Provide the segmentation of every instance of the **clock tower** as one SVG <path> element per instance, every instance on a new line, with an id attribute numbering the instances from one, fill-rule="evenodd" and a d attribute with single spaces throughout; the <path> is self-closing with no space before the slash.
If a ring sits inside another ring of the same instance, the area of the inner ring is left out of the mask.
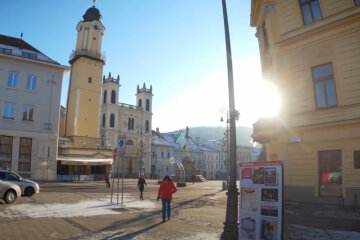
<path id="1" fill-rule="evenodd" d="M 93 147 L 98 144 L 99 134 L 99 123 L 100 115 L 101 93 L 103 66 L 105 63 L 105 57 L 101 54 L 102 46 L 102 40 L 105 30 L 105 28 L 101 22 L 101 15 L 99 10 L 94 5 L 86 11 L 83 16 L 83 20 L 78 23 L 76 28 L 77 32 L 77 39 L 76 46 L 70 57 L 71 70 L 67 103 L 66 126 L 65 133 L 67 137 L 73 138 L 74 144 L 87 144 L 87 147 Z"/>

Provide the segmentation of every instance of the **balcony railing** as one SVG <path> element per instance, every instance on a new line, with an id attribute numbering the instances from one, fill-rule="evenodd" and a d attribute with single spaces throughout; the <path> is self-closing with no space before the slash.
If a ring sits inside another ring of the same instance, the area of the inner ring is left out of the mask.
<path id="1" fill-rule="evenodd" d="M 106 62 L 106 58 L 105 54 L 101 54 L 101 53 L 86 49 L 79 49 L 81 50 L 74 51 L 70 54 L 69 59 L 70 63 L 76 56 L 88 56 L 92 58 L 98 59 L 104 62 L 104 63 Z"/>
<path id="2" fill-rule="evenodd" d="M 143 109 L 144 108 L 140 107 L 137 106 L 124 103 L 118 103 L 119 106 L 127 108 L 140 110 L 143 111 Z"/>

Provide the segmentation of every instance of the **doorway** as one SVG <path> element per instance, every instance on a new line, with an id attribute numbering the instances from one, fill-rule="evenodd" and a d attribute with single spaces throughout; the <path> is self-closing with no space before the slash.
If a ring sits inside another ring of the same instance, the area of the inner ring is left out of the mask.
<path id="1" fill-rule="evenodd" d="M 332 150 L 328 151 L 318 151 L 319 171 L 319 196 L 340 196 L 342 192 L 342 169 L 341 150 Z"/>

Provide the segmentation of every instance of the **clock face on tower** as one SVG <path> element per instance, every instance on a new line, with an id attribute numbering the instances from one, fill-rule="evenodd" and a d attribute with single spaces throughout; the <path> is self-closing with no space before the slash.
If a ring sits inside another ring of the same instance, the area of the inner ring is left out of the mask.
<path id="1" fill-rule="evenodd" d="M 99 29 L 100 28 L 96 25 L 93 26 L 93 27 L 95 31 L 98 31 Z"/>

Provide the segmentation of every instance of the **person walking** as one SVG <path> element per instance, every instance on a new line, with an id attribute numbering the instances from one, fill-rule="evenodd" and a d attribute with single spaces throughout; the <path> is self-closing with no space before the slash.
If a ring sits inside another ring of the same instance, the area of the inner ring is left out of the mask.
<path id="1" fill-rule="evenodd" d="M 107 188 L 110 188 L 110 180 L 111 176 L 109 171 L 105 173 L 105 177 L 106 185 Z"/>
<path id="2" fill-rule="evenodd" d="M 139 179 L 138 180 L 138 186 L 140 193 L 140 200 L 143 200 L 143 197 L 144 185 L 148 185 L 147 184 L 143 175 L 140 175 Z"/>
<path id="3" fill-rule="evenodd" d="M 171 216 L 171 206 L 172 194 L 176 193 L 177 191 L 177 189 L 171 178 L 169 176 L 165 176 L 162 183 L 161 182 L 158 192 L 157 202 L 160 198 L 162 202 L 162 218 L 164 223 L 166 221 L 166 217 L 167 215 L 167 220 L 170 220 Z"/>

